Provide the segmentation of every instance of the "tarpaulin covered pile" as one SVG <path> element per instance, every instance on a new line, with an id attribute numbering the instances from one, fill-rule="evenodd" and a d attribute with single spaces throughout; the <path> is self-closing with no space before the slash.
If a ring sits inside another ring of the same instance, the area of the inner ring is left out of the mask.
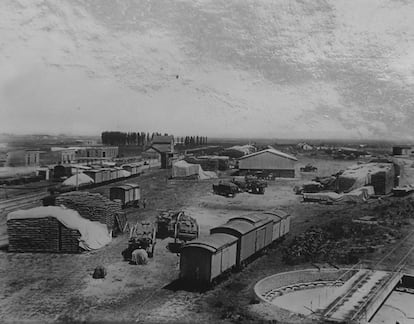
<path id="1" fill-rule="evenodd" d="M 45 207 L 38 207 L 26 210 L 20 210 L 9 213 L 7 217 L 7 223 L 19 220 L 41 219 L 51 217 L 57 220 L 66 227 L 70 229 L 79 231 L 80 235 L 79 242 L 79 246 L 85 250 L 94 250 L 102 247 L 111 242 L 112 237 L 112 233 L 108 230 L 106 225 L 95 221 L 88 220 L 80 216 L 76 211 L 59 206 L 49 206 Z M 40 233 L 43 231 L 47 231 L 50 229 L 46 227 L 40 227 L 34 232 L 38 232 L 43 238 L 48 236 L 53 237 L 58 233 Z M 25 232 L 24 223 L 22 221 L 20 228 L 21 239 L 30 239 Z M 19 231 L 16 233 L 13 234 L 19 235 Z M 47 234 L 46 236 L 42 234 Z"/>
<path id="2" fill-rule="evenodd" d="M 394 185 L 394 165 L 391 163 L 367 163 L 353 166 L 346 169 L 338 178 L 338 192 L 342 192 L 346 193 L 367 185 L 373 185 L 376 194 L 385 194 L 390 193 Z"/>
<path id="3" fill-rule="evenodd" d="M 373 186 L 366 186 L 354 190 L 348 193 L 340 194 L 333 192 L 306 193 L 303 194 L 304 201 L 325 202 L 333 203 L 344 202 L 362 202 L 367 200 L 370 196 L 374 195 L 374 190 Z"/>
<path id="4" fill-rule="evenodd" d="M 198 179 L 204 180 L 205 179 L 217 178 L 217 176 L 215 172 L 204 171 L 199 164 L 190 164 L 183 160 L 182 160 L 175 162 L 172 167 L 172 177 L 175 178 L 182 178 L 194 176 Z"/>
<path id="5" fill-rule="evenodd" d="M 90 177 L 87 175 L 82 173 L 78 173 L 65 180 L 62 184 L 64 185 L 71 186 L 78 186 L 86 184 L 94 183 L 94 180 Z"/>

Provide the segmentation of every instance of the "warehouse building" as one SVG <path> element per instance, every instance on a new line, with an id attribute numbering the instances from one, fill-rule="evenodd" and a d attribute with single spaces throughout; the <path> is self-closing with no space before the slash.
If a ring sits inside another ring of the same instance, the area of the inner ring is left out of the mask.
<path id="1" fill-rule="evenodd" d="M 18 151 L 13 151 L 7 152 L 6 162 L 6 166 L 15 167 L 19 167 L 24 166 L 26 167 L 39 166 L 40 162 L 40 151 L 36 150 L 16 150 Z"/>
<path id="2" fill-rule="evenodd" d="M 86 147 L 76 148 L 76 159 L 78 163 L 86 163 L 90 164 L 97 163 L 102 163 L 102 161 L 110 161 L 118 157 L 119 152 L 119 148 L 116 146 L 94 146 L 92 147 Z"/>
<path id="3" fill-rule="evenodd" d="M 295 164 L 297 161 L 296 157 L 290 155 L 280 151 L 273 149 L 267 149 L 262 151 L 256 152 L 239 158 L 239 170 L 246 173 L 262 173 L 263 176 L 273 178 L 277 177 L 290 178 L 295 178 Z"/>
<path id="4" fill-rule="evenodd" d="M 395 156 L 408 156 L 412 155 L 413 151 L 411 146 L 407 145 L 401 145 L 399 146 L 393 146 L 392 150 L 393 150 L 392 154 Z"/>

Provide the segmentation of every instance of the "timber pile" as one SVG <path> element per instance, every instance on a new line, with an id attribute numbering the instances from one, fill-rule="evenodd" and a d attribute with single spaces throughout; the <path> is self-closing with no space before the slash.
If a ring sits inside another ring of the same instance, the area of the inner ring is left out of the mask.
<path id="1" fill-rule="evenodd" d="M 76 230 L 69 229 L 63 225 L 56 219 L 52 217 L 46 217 L 44 218 L 12 219 L 7 221 L 7 227 L 9 243 L 8 251 L 13 252 L 51 252 L 76 253 L 80 251 L 79 245 L 80 233 Z"/>
<path id="2" fill-rule="evenodd" d="M 58 196 L 56 199 L 56 206 L 62 205 L 70 209 L 76 210 L 81 216 L 92 221 L 96 221 L 107 225 L 108 229 L 113 229 L 117 226 L 122 231 L 123 227 L 116 224 L 118 216 L 123 214 L 121 202 L 117 201 L 112 201 L 98 193 L 80 192 L 70 192 Z"/>

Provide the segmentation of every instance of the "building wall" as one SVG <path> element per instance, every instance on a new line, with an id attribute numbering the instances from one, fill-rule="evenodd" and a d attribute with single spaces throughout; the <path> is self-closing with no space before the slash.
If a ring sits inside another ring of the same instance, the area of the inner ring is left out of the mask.
<path id="1" fill-rule="evenodd" d="M 253 170 L 291 170 L 295 168 L 295 161 L 282 157 L 276 155 L 269 152 L 266 152 L 259 154 L 246 158 L 239 160 L 239 169 L 244 170 L 242 169 Z"/>
<path id="2" fill-rule="evenodd" d="M 412 153 L 412 148 L 410 147 L 393 147 L 393 155 L 411 155 Z"/>
<path id="3" fill-rule="evenodd" d="M 93 157 L 99 158 L 112 159 L 117 157 L 119 152 L 119 151 L 118 147 L 114 146 L 109 146 L 105 147 L 89 147 L 82 149 L 77 150 L 76 158 L 95 158 Z"/>
<path id="4" fill-rule="evenodd" d="M 53 150 L 42 153 L 41 158 L 41 163 L 44 164 L 66 164 L 75 163 L 76 161 L 76 157 L 75 150 Z"/>
<path id="5" fill-rule="evenodd" d="M 40 163 L 40 152 L 38 151 L 30 151 L 21 150 L 17 151 L 7 152 L 6 163 L 6 165 L 11 167 L 16 166 L 38 166 Z"/>
<path id="6" fill-rule="evenodd" d="M 61 159 L 61 163 L 64 164 L 74 163 L 76 161 L 76 157 L 75 150 L 64 150 L 66 151 L 61 151 L 61 155 L 60 157 Z"/>

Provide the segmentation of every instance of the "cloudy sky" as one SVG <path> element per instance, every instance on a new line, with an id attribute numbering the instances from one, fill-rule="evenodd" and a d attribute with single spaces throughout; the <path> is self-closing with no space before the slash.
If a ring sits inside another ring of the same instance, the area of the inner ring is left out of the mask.
<path id="1" fill-rule="evenodd" d="M 312 1 L 278 0 L 243 1 L 235 0 L 118 0 L 1 0 L 0 8 L 0 132 L 29 133 L 62 133 L 96 135 L 105 130 L 170 132 L 176 135 L 197 134 L 211 136 L 343 138 L 414 138 L 414 23 L 414 1 L 396 0 L 316 0 Z"/>

